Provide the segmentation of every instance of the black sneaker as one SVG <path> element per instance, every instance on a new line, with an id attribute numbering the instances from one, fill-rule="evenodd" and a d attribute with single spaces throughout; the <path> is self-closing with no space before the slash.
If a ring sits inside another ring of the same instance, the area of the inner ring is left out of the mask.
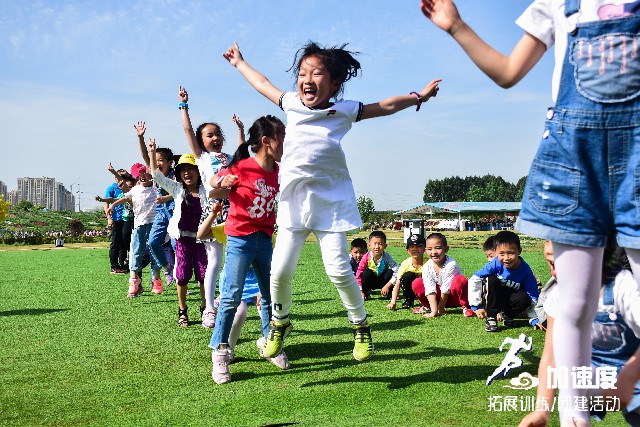
<path id="1" fill-rule="evenodd" d="M 498 330 L 497 321 L 495 317 L 487 317 L 486 321 L 485 322 L 485 330 L 488 332 L 495 332 Z"/>
<path id="2" fill-rule="evenodd" d="M 412 299 L 405 299 L 405 300 L 402 305 L 402 308 L 405 309 L 409 309 L 413 308 L 414 304 L 414 300 Z"/>
<path id="3" fill-rule="evenodd" d="M 512 328 L 516 326 L 515 321 L 512 319 L 503 314 L 503 321 L 504 327 L 508 328 Z"/>

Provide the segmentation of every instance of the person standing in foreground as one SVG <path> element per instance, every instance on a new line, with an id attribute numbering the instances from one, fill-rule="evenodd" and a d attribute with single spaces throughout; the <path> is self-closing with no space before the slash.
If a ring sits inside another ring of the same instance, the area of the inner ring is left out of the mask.
<path id="1" fill-rule="evenodd" d="M 553 242 L 560 300 L 573 302 L 558 311 L 553 332 L 555 365 L 564 370 L 591 366 L 591 326 L 597 310 L 604 245 L 613 231 L 619 245 L 626 249 L 636 283 L 640 283 L 640 182 L 637 178 L 640 165 L 640 57 L 637 53 L 640 29 L 638 1 L 604 0 L 535 0 L 516 22 L 525 32 L 509 56 L 503 55 L 487 44 L 462 20 L 452 0 L 422 0 L 421 9 L 426 17 L 453 37 L 477 66 L 501 87 L 510 88 L 523 78 L 555 42 L 555 60 L 552 84 L 554 107 L 547 110 L 545 131 L 529 172 L 517 229 L 521 232 Z M 578 405 L 567 405 L 561 412 L 561 426 L 589 426 L 589 413 Z M 569 386 L 560 389 L 560 399 L 573 402 L 585 399 L 587 389 Z"/>

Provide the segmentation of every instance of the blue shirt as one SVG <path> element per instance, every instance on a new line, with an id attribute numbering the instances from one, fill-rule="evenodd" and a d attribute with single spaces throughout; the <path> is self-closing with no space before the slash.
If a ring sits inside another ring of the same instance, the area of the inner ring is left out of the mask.
<path id="1" fill-rule="evenodd" d="M 495 257 L 492 261 L 488 262 L 483 268 L 477 271 L 474 275 L 481 278 L 485 278 L 489 276 L 494 275 L 498 278 L 502 286 L 509 287 L 515 290 L 523 290 L 528 294 L 532 301 L 538 301 L 539 293 L 536 279 L 529 265 L 520 257 L 520 265 L 514 269 L 508 269 Z"/>
<path id="2" fill-rule="evenodd" d="M 120 198 L 123 193 L 115 182 L 107 188 L 104 198 Z M 122 221 L 123 219 L 122 215 L 123 215 L 124 206 L 119 205 L 114 207 L 111 216 L 112 220 L 117 221 Z"/>

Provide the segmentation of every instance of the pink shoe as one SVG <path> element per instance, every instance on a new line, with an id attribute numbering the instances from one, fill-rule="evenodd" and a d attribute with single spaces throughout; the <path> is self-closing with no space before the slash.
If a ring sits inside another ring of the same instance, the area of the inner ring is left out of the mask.
<path id="1" fill-rule="evenodd" d="M 163 288 L 162 281 L 159 279 L 154 279 L 152 282 L 152 292 L 156 294 L 160 294 L 163 292 Z"/>
<path id="2" fill-rule="evenodd" d="M 214 381 L 218 384 L 223 384 L 231 381 L 230 373 L 229 368 L 229 354 L 226 349 L 221 351 L 213 350 L 212 353 L 212 377 Z"/>
<path id="3" fill-rule="evenodd" d="M 260 356 L 265 358 L 265 359 L 279 368 L 284 370 L 290 368 L 289 362 L 285 352 L 282 349 L 276 356 L 269 358 L 271 357 L 264 357 L 262 350 L 266 344 L 266 340 L 263 336 L 256 341 Z"/>
<path id="4" fill-rule="evenodd" d="M 421 305 L 415 308 L 414 308 L 412 312 L 415 314 L 425 314 L 430 311 L 430 309 L 424 306 Z"/>
<path id="5" fill-rule="evenodd" d="M 464 317 L 473 317 L 475 314 L 475 312 L 470 308 L 463 308 L 463 313 Z"/>
<path id="6" fill-rule="evenodd" d="M 216 311 L 211 309 L 206 309 L 202 314 L 202 326 L 209 329 L 214 328 L 215 323 L 216 319 Z"/>
<path id="7" fill-rule="evenodd" d="M 144 290 L 141 285 L 141 279 L 139 278 L 135 279 L 130 277 L 129 281 L 128 298 L 134 298 L 138 296 L 144 292 Z"/>

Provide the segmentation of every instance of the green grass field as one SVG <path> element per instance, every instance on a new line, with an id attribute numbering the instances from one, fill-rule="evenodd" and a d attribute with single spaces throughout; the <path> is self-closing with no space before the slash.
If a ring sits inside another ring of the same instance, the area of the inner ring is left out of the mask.
<path id="1" fill-rule="evenodd" d="M 177 327 L 177 299 L 175 287 L 158 296 L 148 292 L 133 300 L 126 299 L 127 277 L 110 275 L 107 248 L 0 251 L 3 279 L 0 285 L 0 348 L 0 426 L 166 425 L 187 426 L 221 425 L 230 426 L 294 425 L 301 426 L 515 426 L 524 414 L 519 407 L 508 411 L 489 411 L 489 397 L 522 399 L 535 395 L 535 390 L 517 391 L 503 387 L 523 371 L 535 375 L 545 333 L 531 330 L 524 319 L 519 328 L 491 334 L 485 332 L 482 320 L 462 317 L 460 309 L 452 309 L 446 316 L 427 320 L 406 310 L 388 311 L 377 296 L 366 302 L 377 352 L 372 360 L 361 364 L 352 359 L 352 337 L 346 315 L 335 289 L 324 273 L 317 245 L 310 243 L 305 247 L 294 279 L 293 331 L 285 346 L 292 368 L 284 372 L 258 357 L 255 342 L 259 335 L 259 317 L 253 306 L 237 347 L 237 361 L 231 365 L 232 383 L 217 386 L 212 380 L 209 342 L 211 331 L 200 327 L 198 286 L 190 284 L 189 309 L 192 326 L 184 328 Z M 520 353 L 524 365 L 486 387 L 485 382 L 505 356 L 497 350 L 505 337 L 516 337 L 520 332 L 533 336 L 534 350 Z M 484 264 L 484 256 L 480 249 L 451 249 L 450 253 L 468 276 Z M 539 248 L 522 253 L 537 274 L 544 282 L 549 274 Z M 389 251 L 399 262 L 407 256 L 399 241 L 393 242 Z M 601 425 L 624 425 L 621 415 L 614 413 Z"/>

